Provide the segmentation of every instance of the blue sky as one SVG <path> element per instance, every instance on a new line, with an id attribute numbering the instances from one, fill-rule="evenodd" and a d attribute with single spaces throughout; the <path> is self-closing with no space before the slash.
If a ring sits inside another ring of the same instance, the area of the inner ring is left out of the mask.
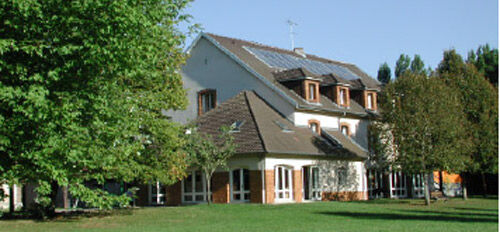
<path id="1" fill-rule="evenodd" d="M 419 54 L 427 66 L 435 68 L 441 59 L 444 50 L 454 48 L 465 57 L 468 51 L 486 43 L 498 49 L 498 2 L 494 0 L 469 1 L 459 0 L 421 0 L 417 1 L 395 0 L 363 1 L 357 0 L 343 1 L 311 0 L 307 1 L 289 0 L 259 0 L 247 1 L 225 0 L 197 0 L 185 11 L 194 17 L 193 22 L 201 24 L 205 31 L 287 49 L 291 48 L 289 28 L 285 21 L 289 19 L 297 23 L 295 39 L 295 47 L 303 47 L 306 52 L 327 58 L 356 64 L 375 79 L 380 64 L 387 61 L 393 72 L 395 63 L 401 52 L 410 55 Z M 193 37 L 186 42 L 189 46 Z"/>

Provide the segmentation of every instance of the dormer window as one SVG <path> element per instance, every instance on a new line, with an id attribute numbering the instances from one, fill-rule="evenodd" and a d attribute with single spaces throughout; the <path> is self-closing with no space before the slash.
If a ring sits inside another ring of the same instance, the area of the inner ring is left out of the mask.
<path id="1" fill-rule="evenodd" d="M 310 130 L 317 134 L 321 134 L 320 122 L 316 120 L 312 119 L 308 121 L 309 128 L 312 129 Z"/>
<path id="2" fill-rule="evenodd" d="M 376 92 L 370 91 L 365 91 L 365 108 L 371 110 L 377 110 L 376 97 Z"/>
<path id="3" fill-rule="evenodd" d="M 216 107 L 216 90 L 214 89 L 206 89 L 198 92 L 198 115 L 201 115 L 206 112 Z"/>
<path id="4" fill-rule="evenodd" d="M 337 91 L 336 103 L 340 106 L 345 107 L 349 107 L 350 105 L 350 97 L 349 88 L 341 86 L 337 86 Z"/>
<path id="5" fill-rule="evenodd" d="M 315 103 L 319 103 L 319 82 L 310 80 L 304 80 L 305 91 L 305 97 L 307 101 Z"/>
<path id="6" fill-rule="evenodd" d="M 245 120 L 240 120 L 235 122 L 231 125 L 230 129 L 231 128 L 229 132 L 231 133 L 240 132 L 241 130 L 242 125 L 245 123 Z"/>
<path id="7" fill-rule="evenodd" d="M 346 123 L 341 123 L 340 128 L 341 133 L 348 137 L 350 136 L 350 134 L 349 125 Z"/>

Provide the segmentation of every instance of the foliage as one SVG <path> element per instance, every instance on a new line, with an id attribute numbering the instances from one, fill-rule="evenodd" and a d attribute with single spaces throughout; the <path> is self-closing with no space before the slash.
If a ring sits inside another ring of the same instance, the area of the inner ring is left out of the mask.
<path id="1" fill-rule="evenodd" d="M 409 69 L 411 60 L 409 56 L 402 53 L 396 63 L 395 72 L 395 77 L 397 78 L 404 74 L 408 69 Z"/>
<path id="2" fill-rule="evenodd" d="M 467 119 L 468 136 L 473 143 L 472 156 L 472 162 L 468 167 L 468 171 L 486 173 L 498 173 L 498 91 L 488 81 L 481 72 L 477 71 L 473 64 L 466 64 L 455 50 L 444 51 L 444 58 L 441 62 L 437 71 L 440 77 L 445 80 L 448 85 L 454 87 L 461 95 L 460 101 Z"/>
<path id="3" fill-rule="evenodd" d="M 416 74 L 426 74 L 426 71 L 425 66 L 423 61 L 420 57 L 419 55 L 415 55 L 412 61 L 411 62 L 410 68 L 411 72 L 415 73 Z"/>
<path id="4" fill-rule="evenodd" d="M 379 68 L 377 77 L 378 81 L 384 84 L 387 84 L 391 79 L 391 70 L 387 63 L 385 61 Z"/>
<path id="5" fill-rule="evenodd" d="M 48 205 L 54 201 L 43 197 L 52 196 L 58 186 L 69 186 L 70 193 L 93 206 L 109 209 L 116 202 L 129 201 L 121 196 L 116 196 L 84 186 L 85 181 L 94 180 L 101 184 L 108 180 L 138 181 L 159 180 L 164 184 L 172 183 L 184 174 L 185 155 L 179 152 L 183 142 L 179 135 L 182 129 L 162 115 L 162 110 L 184 108 L 186 101 L 180 75 L 177 71 L 185 59 L 182 49 L 184 36 L 175 26 L 189 18 L 180 12 L 189 4 L 187 0 L 153 1 L 64 1 L 60 0 L 32 1 L 0 1 L 0 118 L 0 178 L 24 183 L 29 182 L 38 183 L 40 202 Z"/>
<path id="6" fill-rule="evenodd" d="M 207 199 L 210 204 L 211 200 L 208 194 L 211 190 L 210 183 L 211 185 L 211 178 L 214 172 L 219 168 L 227 169 L 227 160 L 236 152 L 236 145 L 233 137 L 230 133 L 231 128 L 227 127 L 222 127 L 219 133 L 215 139 L 209 134 L 192 130 L 187 134 L 188 140 L 185 149 L 190 156 L 193 167 L 199 167 L 203 172 L 207 181 Z"/>
<path id="7" fill-rule="evenodd" d="M 494 49 L 490 48 L 488 44 L 479 47 L 476 52 L 470 51 L 468 55 L 468 63 L 474 64 L 480 73 L 484 75 L 488 79 L 490 83 L 495 84 L 493 85 L 498 86 L 498 49 Z"/>
<path id="8" fill-rule="evenodd" d="M 373 121 L 368 129 L 369 131 L 368 141 L 370 150 L 368 164 L 369 168 L 377 170 L 381 172 L 388 172 L 392 164 L 396 151 L 392 145 L 394 144 L 394 138 L 390 130 L 390 127 L 382 122 L 378 121 Z"/>

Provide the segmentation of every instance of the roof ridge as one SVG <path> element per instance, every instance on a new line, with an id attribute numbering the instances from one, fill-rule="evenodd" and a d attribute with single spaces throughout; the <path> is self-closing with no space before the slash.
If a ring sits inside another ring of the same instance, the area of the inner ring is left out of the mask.
<path id="1" fill-rule="evenodd" d="M 247 105 L 251 115 L 252 119 L 254 122 L 256 127 L 257 133 L 262 144 L 263 148 L 263 149 L 266 153 L 268 150 L 264 140 L 262 136 L 261 130 L 259 124 L 256 119 L 255 114 L 247 94 L 250 93 L 257 95 L 254 91 L 249 91 L 245 90 L 241 92 L 245 93 L 244 94 Z"/>

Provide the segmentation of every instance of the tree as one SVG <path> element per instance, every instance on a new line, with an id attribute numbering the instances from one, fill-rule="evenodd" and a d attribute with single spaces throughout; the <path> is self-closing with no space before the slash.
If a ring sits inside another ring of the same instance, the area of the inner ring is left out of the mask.
<path id="1" fill-rule="evenodd" d="M 381 97 L 380 108 L 383 113 L 381 121 L 388 127 L 393 137 L 394 146 L 397 150 L 391 165 L 394 170 L 400 169 L 413 174 L 424 173 L 424 179 L 428 180 L 428 174 L 436 170 L 444 170 L 454 172 L 462 171 L 468 159 L 467 155 L 468 145 L 463 111 L 459 95 L 454 88 L 447 87 L 442 79 L 408 72 L 391 83 L 387 85 Z M 425 203 L 430 205 L 430 197 L 429 182 L 424 180 Z"/>
<path id="2" fill-rule="evenodd" d="M 385 62 L 381 65 L 380 66 L 378 71 L 378 75 L 377 77 L 378 81 L 384 84 L 386 84 L 390 81 L 391 77 L 391 70 L 387 63 Z"/>
<path id="3" fill-rule="evenodd" d="M 410 66 L 410 62 L 411 60 L 409 56 L 402 53 L 396 63 L 395 72 L 395 77 L 398 78 L 408 70 Z"/>
<path id="4" fill-rule="evenodd" d="M 234 155 L 236 148 L 233 137 L 230 133 L 230 128 L 226 127 L 222 127 L 219 136 L 214 138 L 209 134 L 198 132 L 195 130 L 189 130 L 188 136 L 188 142 L 185 147 L 185 149 L 191 158 L 191 166 L 200 168 L 204 172 L 207 185 L 206 198 L 209 204 L 212 202 L 209 194 L 211 191 L 211 180 L 214 172 L 219 168 L 227 168 L 227 160 Z"/>
<path id="5" fill-rule="evenodd" d="M 85 183 L 92 180 L 102 185 L 106 180 L 139 181 L 160 180 L 166 184 L 175 182 L 184 175 L 185 156 L 182 152 L 183 140 L 178 136 L 183 129 L 163 116 L 162 110 L 182 108 L 187 105 L 180 75 L 177 71 L 185 59 L 182 48 L 185 36 L 176 28 L 179 23 L 187 20 L 188 16 L 179 13 L 189 4 L 187 0 L 159 1 L 60 1 L 56 0 L 38 1 L 26 1 L 15 0 L 0 2 L 0 76 L 0 178 L 13 182 L 38 184 L 39 202 L 45 207 L 45 212 L 53 214 L 58 186 L 67 186 L 71 194 L 92 207 L 109 208 L 130 201 L 126 195 L 115 196 L 101 190 L 88 187 Z"/>
<path id="6" fill-rule="evenodd" d="M 484 75 L 489 81 L 492 85 L 498 86 L 498 49 L 491 49 L 488 44 L 479 47 L 476 52 L 470 51 L 468 55 L 468 63 L 474 64 L 480 73 Z"/>
<path id="7" fill-rule="evenodd" d="M 418 74 L 426 74 L 425 65 L 423 61 L 422 60 L 419 55 L 415 55 L 412 61 L 411 62 L 410 68 L 411 72 Z"/>
<path id="8" fill-rule="evenodd" d="M 467 120 L 468 136 L 473 143 L 472 154 L 472 162 L 468 166 L 467 171 L 478 173 L 482 175 L 483 189 L 485 195 L 487 192 L 487 184 L 485 180 L 485 173 L 498 173 L 498 92 L 488 81 L 484 76 L 484 72 L 479 72 L 472 63 L 465 63 L 455 50 L 444 51 L 444 57 L 439 66 L 437 71 L 440 77 L 449 85 L 457 89 L 461 96 L 460 100 Z M 469 59 L 473 56 L 469 54 Z"/>

